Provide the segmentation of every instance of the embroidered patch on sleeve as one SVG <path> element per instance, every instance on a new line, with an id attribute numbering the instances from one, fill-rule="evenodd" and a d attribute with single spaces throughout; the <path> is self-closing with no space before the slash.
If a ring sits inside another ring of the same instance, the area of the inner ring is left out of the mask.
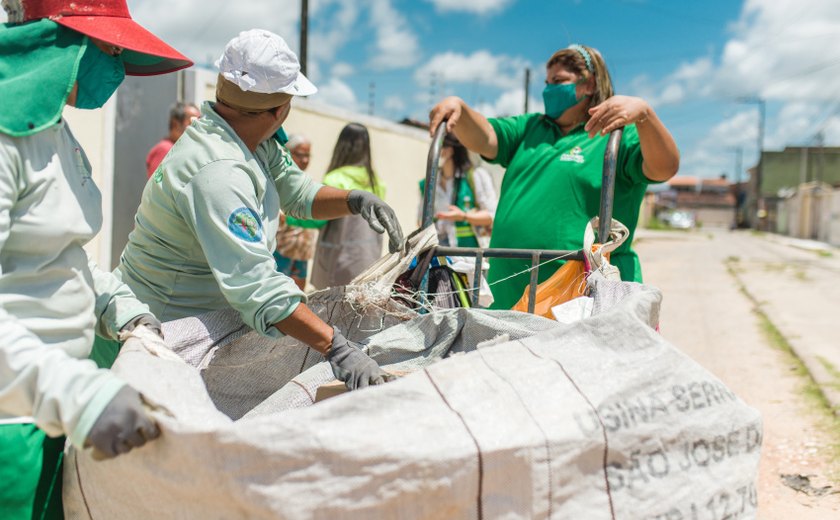
<path id="1" fill-rule="evenodd" d="M 228 228 L 234 235 L 248 242 L 257 242 L 261 241 L 263 236 L 261 219 L 252 209 L 245 207 L 241 207 L 232 212 L 228 220 Z"/>

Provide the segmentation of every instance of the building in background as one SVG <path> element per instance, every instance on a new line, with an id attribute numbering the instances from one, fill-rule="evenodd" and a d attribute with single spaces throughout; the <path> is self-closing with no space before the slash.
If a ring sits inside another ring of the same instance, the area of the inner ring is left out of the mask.
<path id="1" fill-rule="evenodd" d="M 736 203 L 737 199 L 733 185 L 723 177 L 716 179 L 709 179 L 679 175 L 672 178 L 668 182 L 652 191 L 655 216 L 673 227 L 689 228 L 694 226 L 727 228 L 734 227 L 736 220 Z"/>
<path id="2" fill-rule="evenodd" d="M 840 246 L 840 158 L 840 147 L 787 147 L 781 151 L 765 151 L 762 155 L 763 171 L 761 188 L 763 216 L 766 221 L 762 229 L 801 238 L 819 240 Z M 750 186 L 747 193 L 755 194 L 754 167 L 750 172 Z"/>

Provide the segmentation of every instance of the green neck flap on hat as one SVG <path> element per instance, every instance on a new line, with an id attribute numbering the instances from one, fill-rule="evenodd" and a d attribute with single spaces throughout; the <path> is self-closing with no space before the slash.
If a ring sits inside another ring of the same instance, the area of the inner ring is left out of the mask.
<path id="1" fill-rule="evenodd" d="M 63 108 L 75 82 L 79 63 L 88 41 L 84 35 L 59 25 L 47 19 L 20 24 L 0 24 L 0 82 L 0 132 L 16 137 L 32 135 L 53 125 L 60 119 Z"/>

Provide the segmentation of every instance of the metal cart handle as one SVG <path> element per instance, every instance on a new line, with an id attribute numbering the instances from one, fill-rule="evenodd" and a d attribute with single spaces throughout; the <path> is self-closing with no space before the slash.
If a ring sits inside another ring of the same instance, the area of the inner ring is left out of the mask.
<path id="1" fill-rule="evenodd" d="M 542 258 L 549 259 L 554 258 L 583 259 L 582 251 L 525 250 L 446 247 L 437 247 L 437 253 L 452 255 L 474 256 L 476 260 L 473 301 L 477 305 L 482 261 L 484 257 L 511 258 L 530 258 L 532 262 L 531 283 L 529 303 L 529 312 L 533 313 L 535 299 L 538 264 Z M 623 131 L 623 126 L 611 132 L 605 151 L 599 216 L 598 241 L 605 244 L 609 239 L 613 209 L 616 169 L 618 153 Z M 428 155 L 421 223 L 421 228 L 425 229 L 433 224 L 435 195 L 439 172 L 439 158 L 446 132 L 447 120 L 443 120 L 436 129 Z M 427 293 L 428 285 L 427 276 L 424 275 L 421 290 Z"/>

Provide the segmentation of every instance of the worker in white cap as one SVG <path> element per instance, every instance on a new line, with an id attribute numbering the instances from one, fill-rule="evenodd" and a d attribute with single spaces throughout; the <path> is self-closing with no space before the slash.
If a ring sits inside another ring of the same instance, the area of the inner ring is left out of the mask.
<path id="1" fill-rule="evenodd" d="M 276 271 L 273 255 L 280 211 L 300 219 L 332 219 L 358 213 L 376 230 L 388 234 L 392 252 L 403 246 L 403 235 L 393 210 L 375 195 L 361 190 L 346 191 L 324 186 L 307 177 L 294 163 L 288 151 L 273 138 L 290 112 L 292 96 L 314 94 L 317 89 L 301 72 L 297 58 L 280 36 L 261 29 L 243 32 L 229 42 L 217 64 L 219 71 L 215 103 L 207 102 L 201 109 L 202 115 L 184 133 L 160 165 L 144 190 L 133 229 L 115 272 L 164 322 L 230 307 L 237 310 L 246 324 L 268 337 L 294 336 L 327 357 L 336 376 L 351 389 L 385 382 L 390 378 L 360 348 L 318 317 L 305 305 L 306 297 L 291 278 Z"/>
<path id="2" fill-rule="evenodd" d="M 61 464 L 65 438 L 78 449 L 91 445 L 101 456 L 112 457 L 137 447 L 161 434 L 138 392 L 109 371 L 88 360 L 96 334 L 114 340 L 137 336 L 159 341 L 159 323 L 125 285 L 89 261 L 83 248 L 98 232 L 102 224 L 101 195 L 92 178 L 91 165 L 61 115 L 65 104 L 89 110 L 101 107 L 112 95 L 127 74 L 146 75 L 175 71 L 192 63 L 132 20 L 124 0 L 2 0 L 10 21 L 0 27 L 0 335 L 3 339 L 0 345 L 0 515 L 3 519 L 62 518 Z"/>

